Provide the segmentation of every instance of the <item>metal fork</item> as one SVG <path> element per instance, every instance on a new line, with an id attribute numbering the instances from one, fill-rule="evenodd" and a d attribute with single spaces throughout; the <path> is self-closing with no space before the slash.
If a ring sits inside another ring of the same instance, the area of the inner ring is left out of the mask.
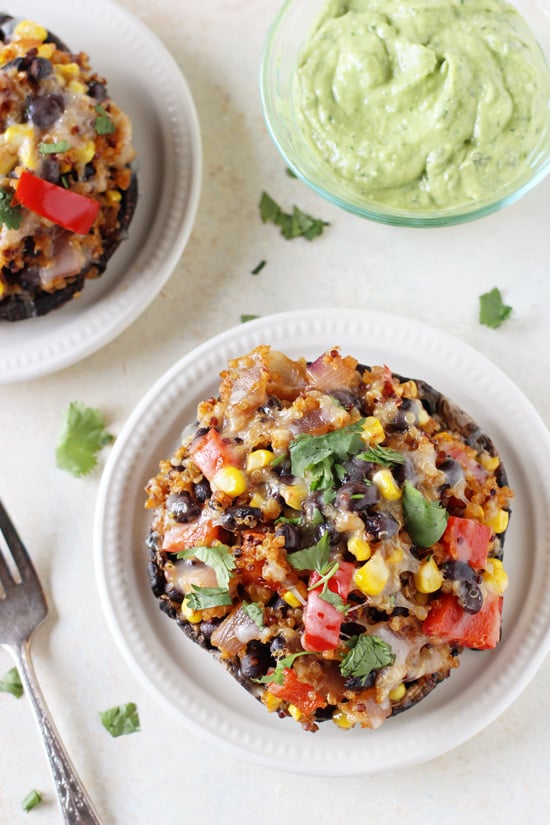
<path id="1" fill-rule="evenodd" d="M 30 646 L 34 631 L 46 618 L 48 611 L 45 595 L 29 555 L 0 499 L 0 528 L 13 561 L 11 567 L 0 545 L 0 644 L 10 652 L 15 659 L 23 686 L 32 706 L 42 737 L 52 772 L 64 821 L 68 825 L 102 825 L 60 739 L 38 684 L 30 658 Z"/>

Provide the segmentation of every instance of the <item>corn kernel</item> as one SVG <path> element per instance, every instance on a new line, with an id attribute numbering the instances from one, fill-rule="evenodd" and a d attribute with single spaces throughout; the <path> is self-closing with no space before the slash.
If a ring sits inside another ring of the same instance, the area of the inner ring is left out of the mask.
<path id="1" fill-rule="evenodd" d="M 13 35 L 14 39 L 19 39 L 43 41 L 47 38 L 48 33 L 46 29 L 33 21 L 29 20 L 23 20 L 18 23 L 14 29 Z"/>
<path id="2" fill-rule="evenodd" d="M 307 598 L 307 588 L 304 582 L 300 581 L 294 587 L 284 592 L 282 597 L 290 606 L 296 608 L 306 603 Z"/>
<path id="3" fill-rule="evenodd" d="M 56 47 L 54 43 L 42 43 L 38 48 L 38 56 L 46 59 L 50 59 L 53 55 L 55 51 Z"/>
<path id="4" fill-rule="evenodd" d="M 405 696 L 406 692 L 406 685 L 402 682 L 394 688 L 388 693 L 390 701 L 394 701 L 396 702 L 401 700 Z"/>
<path id="5" fill-rule="evenodd" d="M 38 165 L 38 159 L 35 146 L 33 141 L 26 139 L 23 142 L 19 150 L 19 160 L 21 164 L 28 169 L 35 169 Z"/>
<path id="6" fill-rule="evenodd" d="M 185 597 L 181 605 L 181 612 L 185 619 L 191 623 L 196 624 L 202 622 L 202 615 L 201 611 L 198 611 L 191 608 L 188 603 L 187 597 Z"/>
<path id="7" fill-rule="evenodd" d="M 62 64 L 56 64 L 56 70 L 64 79 L 68 81 L 77 79 L 79 77 L 80 71 L 78 64 L 74 62 L 70 63 Z"/>
<path id="8" fill-rule="evenodd" d="M 508 584 L 508 576 L 500 559 L 492 558 L 487 561 L 487 565 L 482 575 L 483 581 L 487 588 L 487 589 L 501 596 L 507 588 Z"/>
<path id="9" fill-rule="evenodd" d="M 262 697 L 262 701 L 265 706 L 269 712 L 273 712 L 279 709 L 282 703 L 282 701 L 268 690 L 264 692 Z"/>
<path id="10" fill-rule="evenodd" d="M 354 581 L 358 588 L 367 596 L 374 596 L 380 594 L 384 589 L 389 578 L 389 571 L 384 559 L 380 553 L 375 553 L 365 564 L 354 573 Z"/>
<path id="11" fill-rule="evenodd" d="M 76 80 L 71 80 L 67 85 L 67 90 L 76 94 L 82 95 L 86 93 L 87 89 L 80 81 Z"/>
<path id="12" fill-rule="evenodd" d="M 421 404 L 417 416 L 417 425 L 421 427 L 426 425 L 430 421 L 430 417 L 428 413 Z"/>
<path id="13" fill-rule="evenodd" d="M 350 537 L 347 542 L 347 550 L 359 561 L 367 561 L 371 556 L 371 549 L 370 545 L 363 535 L 359 534 L 355 534 Z"/>
<path id="14" fill-rule="evenodd" d="M 401 384 L 401 388 L 403 397 L 414 398 L 418 398 L 418 390 L 417 385 L 415 381 L 409 379 Z"/>
<path id="15" fill-rule="evenodd" d="M 495 534 L 503 533 L 507 529 L 509 521 L 509 512 L 503 509 L 498 509 L 496 512 L 486 515 L 485 519 L 485 523 L 492 529 Z"/>
<path id="16" fill-rule="evenodd" d="M 386 562 L 392 564 L 399 564 L 403 559 L 404 553 L 401 547 L 395 546 L 391 551 L 386 557 Z"/>
<path id="17" fill-rule="evenodd" d="M 297 706 L 293 704 L 288 704 L 288 711 L 290 715 L 295 721 L 299 721 L 303 716 L 302 712 Z"/>
<path id="18" fill-rule="evenodd" d="M 247 480 L 245 475 L 240 469 L 230 465 L 224 465 L 217 471 L 212 479 L 212 488 L 223 492 L 232 497 L 237 497 L 246 491 L 247 487 Z"/>
<path id="19" fill-rule="evenodd" d="M 345 729 L 349 729 L 353 727 L 354 723 L 350 719 L 347 714 L 343 711 L 339 711 L 332 715 L 332 721 L 339 727 Z"/>
<path id="20" fill-rule="evenodd" d="M 110 205 L 114 205 L 121 202 L 122 196 L 120 190 L 108 190 L 105 194 L 106 201 Z"/>
<path id="21" fill-rule="evenodd" d="M 305 484 L 299 484 L 288 485 L 284 486 L 282 484 L 280 488 L 280 493 L 287 505 L 293 509 L 299 510 L 304 500 L 308 494 L 308 490 Z"/>
<path id="22" fill-rule="evenodd" d="M 270 465 L 273 460 L 274 456 L 273 452 L 265 449 L 258 449 L 249 453 L 247 459 L 246 470 L 249 472 L 256 470 L 262 469 Z"/>
<path id="23" fill-rule="evenodd" d="M 32 125 L 28 124 L 15 124 L 7 127 L 4 133 L 4 140 L 9 146 L 15 149 L 19 149 L 25 139 L 29 138 L 32 139 L 34 135 L 34 130 Z"/>
<path id="24" fill-rule="evenodd" d="M 252 507 L 256 507 L 261 509 L 266 503 L 265 499 L 259 492 L 255 492 L 251 498 L 249 504 Z"/>
<path id="25" fill-rule="evenodd" d="M 414 579 L 417 590 L 421 593 L 428 594 L 437 591 L 441 586 L 443 582 L 443 576 L 433 557 L 431 556 L 421 564 L 418 570 L 414 575 Z"/>
<path id="26" fill-rule="evenodd" d="M 385 468 L 376 472 L 373 476 L 372 480 L 385 500 L 393 501 L 398 500 L 402 497 L 402 492 L 392 475 L 391 470 Z"/>
<path id="27" fill-rule="evenodd" d="M 96 149 L 94 140 L 89 140 L 72 150 L 72 155 L 77 163 L 87 164 L 93 159 Z"/>
<path id="28" fill-rule="evenodd" d="M 487 453 L 483 453 L 479 459 L 481 464 L 487 472 L 492 472 L 497 469 L 500 464 L 500 459 L 497 455 L 493 456 Z"/>
<path id="29" fill-rule="evenodd" d="M 478 504 L 470 502 L 466 506 L 464 513 L 464 517 L 468 518 L 483 522 L 485 518 L 485 514 L 482 507 Z"/>
<path id="30" fill-rule="evenodd" d="M 4 145 L 0 145 L 0 175 L 7 176 L 17 164 L 17 155 L 10 151 L 10 148 Z"/>
<path id="31" fill-rule="evenodd" d="M 383 442 L 385 438 L 385 433 L 382 425 L 379 419 L 373 416 L 370 416 L 365 418 L 361 435 L 364 441 L 371 445 L 374 444 L 379 444 Z"/>

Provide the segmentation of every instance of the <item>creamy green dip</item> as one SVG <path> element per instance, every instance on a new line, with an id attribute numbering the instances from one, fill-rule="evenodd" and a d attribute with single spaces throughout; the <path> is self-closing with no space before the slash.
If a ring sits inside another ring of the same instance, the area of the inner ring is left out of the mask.
<path id="1" fill-rule="evenodd" d="M 524 20 L 512 6 L 500 0 L 331 0 L 301 52 L 295 78 L 295 110 L 300 129 L 315 152 L 357 194 L 372 201 L 404 209 L 453 208 L 464 203 L 484 200 L 525 174 L 549 126 L 550 75 L 542 52 Z"/>

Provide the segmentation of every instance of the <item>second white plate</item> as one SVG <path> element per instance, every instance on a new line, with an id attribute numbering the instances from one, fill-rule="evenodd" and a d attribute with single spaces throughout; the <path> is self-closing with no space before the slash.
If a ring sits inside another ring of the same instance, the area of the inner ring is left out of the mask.
<path id="1" fill-rule="evenodd" d="M 550 518 L 547 503 L 550 499 L 550 437 L 539 416 L 516 386 L 495 366 L 472 348 L 437 330 L 405 318 L 353 310 L 290 312 L 253 321 L 225 332 L 189 353 L 156 383 L 129 418 L 113 449 L 100 485 L 95 526 L 96 567 L 99 591 L 104 611 L 119 648 L 141 681 L 189 727 L 224 747 L 269 766 L 290 771 L 324 775 L 360 775 L 425 761 L 453 748 L 481 730 L 507 708 L 533 676 L 550 647 Z M 293 357 L 313 358 L 335 345 L 365 364 L 386 363 L 399 374 L 424 379 L 459 403 L 492 437 L 503 458 L 515 496 L 505 550 L 505 560 L 511 583 L 504 602 L 503 640 L 494 652 L 466 652 L 457 671 L 416 707 L 388 721 L 379 730 L 342 730 L 326 722 L 316 734 L 306 733 L 294 722 L 268 713 L 213 658 L 183 635 L 175 623 L 160 612 L 147 580 L 145 542 L 151 515 L 144 510 L 144 484 L 156 473 L 159 460 L 170 456 L 184 427 L 195 418 L 197 402 L 216 393 L 219 373 L 229 359 L 265 342 Z"/>
<path id="2" fill-rule="evenodd" d="M 0 384 L 30 379 L 59 370 L 91 354 L 120 334 L 142 313 L 167 281 L 184 249 L 191 231 L 199 200 L 202 160 L 199 124 L 193 100 L 187 84 L 174 59 L 151 31 L 135 17 L 109 0 L 57 0 L 46 5 L 40 0 L 11 0 L 5 10 L 15 17 L 36 20 L 61 38 L 70 48 L 88 53 L 93 69 L 107 79 L 110 94 L 131 119 L 136 150 L 139 194 L 137 207 L 127 240 L 122 243 L 99 280 L 88 282 L 81 297 L 44 317 L 11 323 L 0 322 Z"/>

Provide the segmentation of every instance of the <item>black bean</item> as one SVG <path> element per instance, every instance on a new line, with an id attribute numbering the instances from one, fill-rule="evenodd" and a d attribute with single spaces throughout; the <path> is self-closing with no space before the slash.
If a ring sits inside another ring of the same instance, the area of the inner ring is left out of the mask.
<path id="1" fill-rule="evenodd" d="M 474 569 L 470 565 L 465 562 L 454 560 L 445 562 L 442 567 L 443 576 L 448 579 L 473 583 L 477 583 L 479 578 Z"/>
<path id="2" fill-rule="evenodd" d="M 104 84 L 97 81 L 92 81 L 88 86 L 88 94 L 93 98 L 99 102 L 103 102 L 107 96 L 107 92 L 106 88 Z"/>
<path id="3" fill-rule="evenodd" d="M 390 538 L 396 534 L 399 529 L 399 525 L 397 521 L 390 513 L 380 512 L 372 515 L 362 516 L 368 534 L 376 541 L 381 541 Z"/>
<path id="4" fill-rule="evenodd" d="M 365 631 L 365 627 L 359 623 L 353 622 L 344 622 L 341 627 L 341 635 L 345 637 L 349 638 L 353 636 L 358 636 L 362 635 Z"/>
<path id="5" fill-rule="evenodd" d="M 326 721 L 332 718 L 337 706 L 332 705 L 326 705 L 325 707 L 316 709 L 314 716 L 317 721 L 321 722 Z"/>
<path id="6" fill-rule="evenodd" d="M 447 458 L 438 465 L 438 469 L 445 474 L 446 483 L 451 487 L 456 486 L 464 477 L 464 471 L 460 464 L 455 460 L 451 458 Z"/>
<path id="7" fill-rule="evenodd" d="M 180 523 L 186 523 L 199 517 L 201 509 L 193 500 L 189 492 L 185 491 L 178 494 L 173 494 L 169 495 L 166 501 L 166 507 L 170 516 Z"/>
<path id="8" fill-rule="evenodd" d="M 202 480 L 194 484 L 193 491 L 196 499 L 198 503 L 203 503 L 210 498 L 211 494 L 211 488 L 209 483 L 207 479 L 203 478 Z"/>
<path id="9" fill-rule="evenodd" d="M 96 172 L 96 171 L 95 167 L 93 163 L 90 162 L 85 165 L 84 172 L 84 180 L 89 180 L 95 176 Z"/>
<path id="10" fill-rule="evenodd" d="M 269 647 L 257 640 L 253 640 L 248 643 L 246 654 L 241 658 L 240 669 L 241 673 L 245 678 L 256 679 L 264 675 L 270 667 L 275 665 L 274 657 L 271 655 Z"/>
<path id="11" fill-rule="evenodd" d="M 407 431 L 409 427 L 409 423 L 406 416 L 406 411 L 399 409 L 393 419 L 389 421 L 386 425 L 386 429 L 390 432 L 398 432 L 402 433 Z"/>
<path id="12" fill-rule="evenodd" d="M 51 183 L 58 184 L 60 179 L 60 164 L 57 159 L 49 155 L 48 155 L 42 159 L 40 166 L 40 177 Z"/>
<path id="13" fill-rule="evenodd" d="M 409 481 L 413 484 L 415 484 L 417 480 L 417 474 L 413 463 L 407 455 L 403 464 L 395 465 L 392 468 L 392 473 L 398 485 L 403 487 L 405 481 Z"/>
<path id="14" fill-rule="evenodd" d="M 355 394 L 349 390 L 343 389 L 336 390 L 330 391 L 327 394 L 331 396 L 343 407 L 347 410 L 350 410 L 355 407 L 360 408 L 360 401 L 356 394 Z"/>
<path id="15" fill-rule="evenodd" d="M 204 639 L 209 642 L 212 634 L 219 624 L 221 620 L 215 618 L 206 621 L 202 621 L 199 626 L 199 630 Z"/>
<path id="16" fill-rule="evenodd" d="M 350 676 L 346 677 L 344 682 L 346 690 L 360 691 L 373 686 L 376 676 L 375 671 L 370 671 L 372 672 L 365 677 L 356 677 Z"/>
<path id="17" fill-rule="evenodd" d="M 366 484 L 359 482 L 347 482 L 340 487 L 337 493 L 335 503 L 338 508 L 354 512 L 361 511 L 375 504 L 378 500 L 379 496 L 377 487 L 373 484 Z"/>
<path id="18" fill-rule="evenodd" d="M 369 473 L 375 472 L 377 466 L 372 463 L 364 461 L 356 457 L 344 461 L 344 477 L 345 481 L 363 481 L 368 477 Z"/>
<path id="19" fill-rule="evenodd" d="M 262 520 L 262 512 L 260 508 L 248 506 L 234 506 L 226 509 L 222 516 L 222 523 L 225 528 L 229 530 L 249 529 L 256 527 L 258 523 Z"/>
<path id="20" fill-rule="evenodd" d="M 41 128 L 46 128 L 52 125 L 63 114 L 65 106 L 62 95 L 51 93 L 32 98 L 29 102 L 27 108 L 27 113 L 30 120 L 37 126 Z"/>
<path id="21" fill-rule="evenodd" d="M 278 635 L 273 638 L 271 642 L 270 647 L 271 654 L 275 655 L 276 654 L 287 649 L 287 642 L 283 635 Z"/>
<path id="22" fill-rule="evenodd" d="M 276 475 L 282 480 L 292 480 L 293 478 L 291 467 L 291 462 L 289 457 L 285 457 L 282 461 L 279 461 L 271 465 L 271 468 Z"/>
<path id="23" fill-rule="evenodd" d="M 299 528 L 295 525 L 289 524 L 284 522 L 276 526 L 275 533 L 276 536 L 283 536 L 286 550 L 292 551 L 301 547 L 301 537 Z"/>
<path id="24" fill-rule="evenodd" d="M 278 398 L 274 397 L 270 397 L 264 405 L 260 407 L 258 411 L 268 416 L 272 414 L 273 412 L 281 409 L 282 405 Z"/>
<path id="25" fill-rule="evenodd" d="M 53 67 L 50 61 L 42 57 L 34 57 L 30 62 L 27 70 L 27 74 L 30 79 L 37 81 L 39 81 L 51 75 L 53 71 Z"/>
<path id="26" fill-rule="evenodd" d="M 329 543 L 334 546 L 338 544 L 340 540 L 340 535 L 333 524 L 329 523 L 323 523 L 315 527 L 313 534 L 313 542 L 318 543 L 325 534 L 329 534 Z"/>
<path id="27" fill-rule="evenodd" d="M 479 612 L 483 604 L 483 596 L 478 585 L 469 581 L 461 580 L 456 587 L 459 605 L 467 612 L 473 614 Z"/>
<path id="28" fill-rule="evenodd" d="M 24 289 L 31 290 L 36 288 L 41 283 L 40 272 L 37 267 L 25 267 L 19 274 L 19 282 Z"/>

